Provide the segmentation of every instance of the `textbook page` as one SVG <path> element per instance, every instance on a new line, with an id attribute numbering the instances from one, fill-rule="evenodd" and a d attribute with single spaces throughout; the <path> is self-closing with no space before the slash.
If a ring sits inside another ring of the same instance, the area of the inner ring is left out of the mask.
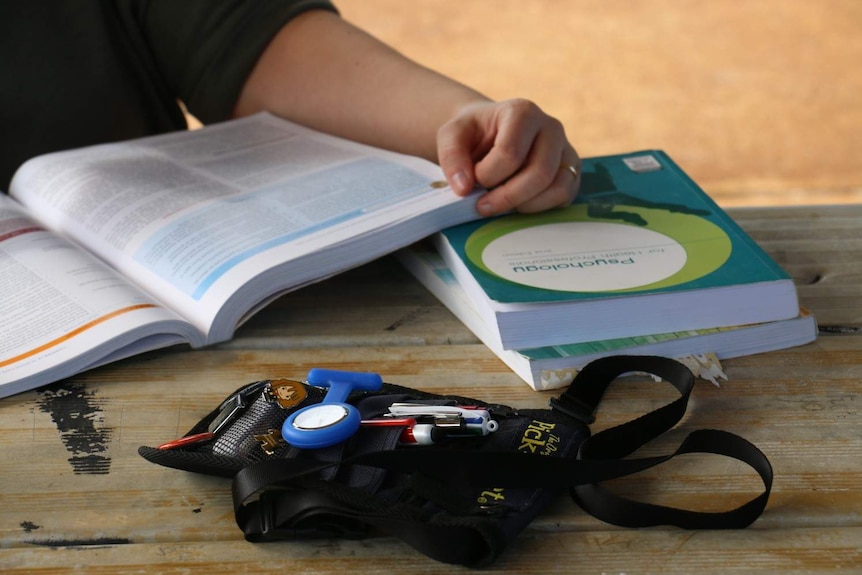
<path id="1" fill-rule="evenodd" d="M 183 315 L 213 342 L 230 338 L 237 324 L 275 295 L 311 283 L 394 250 L 448 225 L 476 218 L 475 198 L 459 198 L 444 184 L 441 168 L 424 160 L 379 150 L 311 131 L 264 113 L 199 129 L 42 156 L 24 164 L 14 177 L 10 192 L 52 228 L 61 229 Z M 218 333 L 209 333 L 220 311 Z"/>
<path id="2" fill-rule="evenodd" d="M 172 344 L 203 339 L 176 315 L 130 284 L 97 259 L 63 238 L 42 228 L 8 197 L 0 193 L 0 313 L 3 328 L 0 332 L 0 398 L 79 372 L 101 363 Z"/>

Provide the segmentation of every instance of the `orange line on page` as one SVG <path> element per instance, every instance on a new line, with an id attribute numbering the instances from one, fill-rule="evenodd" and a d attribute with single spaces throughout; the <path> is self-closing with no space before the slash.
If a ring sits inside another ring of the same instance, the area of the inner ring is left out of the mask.
<path id="1" fill-rule="evenodd" d="M 125 313 L 141 309 L 158 307 L 154 304 L 139 304 L 123 308 L 115 311 L 93 320 L 77 328 L 66 334 L 47 343 L 22 354 L 0 362 L 0 367 L 4 367 L 30 357 L 66 341 L 99 324 Z"/>
<path id="2" fill-rule="evenodd" d="M 28 227 L 11 231 L 0 235 L 0 242 L 22 235 L 29 233 L 35 232 L 44 231 L 44 229 L 39 227 Z"/>

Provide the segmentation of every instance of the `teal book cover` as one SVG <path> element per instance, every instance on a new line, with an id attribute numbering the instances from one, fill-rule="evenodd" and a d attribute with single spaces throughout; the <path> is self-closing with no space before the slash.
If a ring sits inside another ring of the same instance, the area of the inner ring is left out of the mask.
<path id="1" fill-rule="evenodd" d="M 786 280 L 790 277 L 692 180 L 663 151 L 645 151 L 583 160 L 581 189 L 573 206 L 536 214 L 513 214 L 472 222 L 443 230 L 442 234 L 458 257 L 462 260 L 490 299 L 503 303 L 559 302 L 665 292 L 682 291 Z"/>

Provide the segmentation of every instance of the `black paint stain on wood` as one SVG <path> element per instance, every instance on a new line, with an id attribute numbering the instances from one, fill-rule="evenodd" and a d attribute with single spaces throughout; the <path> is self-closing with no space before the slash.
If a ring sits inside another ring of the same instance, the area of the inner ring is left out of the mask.
<path id="1" fill-rule="evenodd" d="M 26 533 L 30 533 L 41 528 L 41 526 L 29 521 L 20 522 L 20 526 Z"/>
<path id="2" fill-rule="evenodd" d="M 44 388 L 40 393 L 39 407 L 43 412 L 48 413 L 59 430 L 62 442 L 71 454 L 69 460 L 75 474 L 109 474 L 111 459 L 106 454 L 112 430 L 102 425 L 103 415 L 101 402 L 92 391 L 87 391 L 85 386 L 67 381 L 63 381 Z"/>
<path id="3" fill-rule="evenodd" d="M 50 539 L 46 540 L 38 540 L 28 541 L 30 544 L 54 548 L 86 548 L 121 545 L 126 544 L 132 544 L 131 540 L 126 538 L 122 538 L 102 537 L 104 538 L 82 539 L 76 539 L 70 540 L 60 539 L 54 540 Z"/>

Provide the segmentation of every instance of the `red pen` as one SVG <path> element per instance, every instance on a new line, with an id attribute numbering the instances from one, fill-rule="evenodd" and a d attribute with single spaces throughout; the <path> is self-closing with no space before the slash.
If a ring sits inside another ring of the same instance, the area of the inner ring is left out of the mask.
<path id="1" fill-rule="evenodd" d="M 418 424 L 415 418 L 397 418 L 386 417 L 378 419 L 364 420 L 361 422 L 362 426 L 375 427 L 402 427 L 404 428 L 399 438 L 399 444 L 425 445 L 435 443 L 432 433 L 436 426 L 432 424 Z"/>
<path id="2" fill-rule="evenodd" d="M 214 438 L 215 434 L 211 432 L 204 432 L 183 437 L 170 441 L 158 446 L 158 449 L 163 450 L 173 449 L 202 442 L 208 441 Z"/>
<path id="3" fill-rule="evenodd" d="M 412 426 L 416 424 L 415 418 L 394 418 L 384 417 L 384 418 L 365 420 L 360 421 L 362 426 L 373 427 L 385 427 Z"/>

